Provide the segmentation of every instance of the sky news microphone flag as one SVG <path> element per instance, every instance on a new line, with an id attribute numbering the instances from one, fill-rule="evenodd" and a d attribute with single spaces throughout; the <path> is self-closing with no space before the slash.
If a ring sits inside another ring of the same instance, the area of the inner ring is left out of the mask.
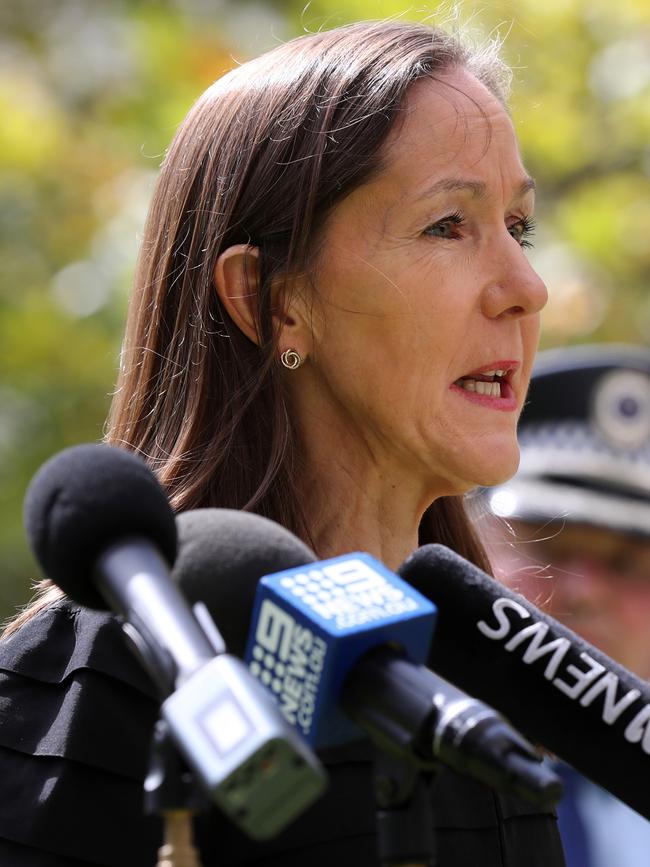
<path id="1" fill-rule="evenodd" d="M 31 546 L 45 573 L 75 601 L 96 609 L 114 609 L 123 619 L 125 634 L 164 698 L 161 710 L 174 740 L 206 792 L 231 819 L 253 837 L 266 838 L 279 832 L 322 793 L 325 780 L 317 759 L 284 720 L 239 659 L 217 651 L 212 635 L 217 633 L 205 610 L 199 609 L 203 627 L 170 576 L 169 569 L 176 556 L 176 523 L 166 495 L 147 466 L 132 453 L 102 445 L 82 445 L 63 451 L 45 463 L 33 479 L 25 499 L 25 523 Z"/>
<path id="2" fill-rule="evenodd" d="M 366 732 L 380 748 L 411 761 L 442 761 L 456 770 L 544 805 L 559 797 L 559 781 L 538 759 L 531 747 L 491 709 L 456 689 L 417 663 L 426 658 L 435 621 L 435 606 L 367 554 L 354 554 L 319 563 L 298 539 L 275 523 L 248 513 L 216 509 L 203 509 L 178 515 L 179 555 L 173 573 L 188 598 L 203 600 L 232 647 L 241 653 L 247 643 L 246 659 L 251 670 L 277 699 L 288 720 L 316 747 L 327 747 L 360 739 Z M 259 580 L 265 573 L 282 571 Z"/>
<path id="3" fill-rule="evenodd" d="M 501 710 L 526 736 L 538 742 L 644 816 L 650 819 L 650 686 L 552 618 L 443 545 L 425 545 L 410 556 L 398 570 L 401 576 L 438 605 L 439 619 L 427 662 L 444 676 Z"/>

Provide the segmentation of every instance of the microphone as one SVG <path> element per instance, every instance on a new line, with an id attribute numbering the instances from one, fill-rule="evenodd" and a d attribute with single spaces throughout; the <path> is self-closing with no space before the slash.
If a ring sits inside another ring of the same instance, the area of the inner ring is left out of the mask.
<path id="1" fill-rule="evenodd" d="M 276 834 L 318 797 L 324 788 L 324 774 L 315 756 L 287 724 L 272 701 L 239 660 L 225 653 L 223 641 L 205 607 L 198 604 L 192 611 L 169 573 L 178 548 L 175 518 L 163 489 L 147 466 L 134 454 L 104 445 L 79 445 L 57 454 L 42 466 L 27 489 L 24 512 L 26 531 L 36 557 L 45 573 L 79 604 L 98 609 L 112 609 L 121 616 L 123 631 L 165 698 L 160 709 L 174 741 L 210 797 L 249 835 L 262 839 Z"/>
<path id="2" fill-rule="evenodd" d="M 466 695 L 418 663 L 426 658 L 435 621 L 435 606 L 369 555 L 356 553 L 316 563 L 313 553 L 289 532 L 270 521 L 250 513 L 205 509 L 178 515 L 179 554 L 172 574 L 190 599 L 203 599 L 232 648 L 244 655 L 251 671 L 274 695 L 288 721 L 297 728 L 311 746 L 321 748 L 356 740 L 367 734 L 381 748 L 395 756 L 424 764 L 441 761 L 460 772 L 543 805 L 556 802 L 562 790 L 558 778 L 540 762 L 532 747 L 490 708 Z"/>
<path id="3" fill-rule="evenodd" d="M 432 544 L 418 549 L 398 568 L 401 576 L 439 606 L 439 616 L 428 662 L 446 677 L 499 709 L 528 737 L 541 744 L 644 816 L 650 819 L 650 797 L 648 785 L 650 771 L 650 689 L 647 684 L 545 613 L 446 547 Z"/>

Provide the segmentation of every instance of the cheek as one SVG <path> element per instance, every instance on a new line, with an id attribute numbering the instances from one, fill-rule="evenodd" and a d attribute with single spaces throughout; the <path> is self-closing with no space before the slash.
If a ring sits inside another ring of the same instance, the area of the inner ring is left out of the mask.
<path id="1" fill-rule="evenodd" d="M 397 420 L 407 418 L 411 412 L 414 378 L 410 370 L 407 354 L 408 340 L 381 317 L 362 317 L 338 314 L 329 319 L 326 330 L 314 352 L 315 370 L 328 402 L 362 425 L 383 432 L 394 431 Z"/>
<path id="2" fill-rule="evenodd" d="M 365 319 L 361 325 L 341 317 L 338 328 L 330 321 L 325 338 L 317 349 L 315 359 L 319 378 L 329 396 L 328 401 L 340 408 L 349 419 L 353 419 L 358 428 L 391 443 L 391 449 L 419 452 L 423 442 L 440 441 L 444 434 L 439 423 L 441 405 L 446 397 L 445 371 L 437 356 L 432 333 L 418 338 L 418 331 L 410 317 Z"/>
<path id="3" fill-rule="evenodd" d="M 351 383 L 357 387 L 370 388 L 399 404 L 420 400 L 427 403 L 444 384 L 461 337 L 468 330 L 459 323 L 458 306 L 451 304 L 449 310 L 437 302 L 435 289 L 413 292 L 392 285 L 387 288 L 378 281 L 362 290 L 358 287 L 352 292 L 337 291 L 330 294 L 324 309 L 323 324 L 314 348 L 315 359 L 331 381 L 340 384 Z M 359 300 L 363 294 L 375 299 L 372 304 L 366 299 L 362 306 Z M 407 284 L 406 278 L 402 278 L 402 287 Z"/>
<path id="4" fill-rule="evenodd" d="M 524 369 L 528 379 L 532 371 L 536 353 L 539 342 L 541 326 L 541 318 L 539 314 L 534 314 L 521 319 L 521 331 L 523 343 L 524 355 Z"/>
<path id="5" fill-rule="evenodd" d="M 446 406 L 453 371 L 462 368 L 468 340 L 482 340 L 476 316 L 477 304 L 472 288 L 477 282 L 464 274 L 459 278 L 458 269 L 445 269 L 441 263 L 431 263 L 431 256 L 403 257 L 403 251 L 392 250 L 390 260 L 386 256 L 372 260 L 373 268 L 352 266 L 347 255 L 320 272 L 322 307 L 322 327 L 317 335 L 314 358 L 335 400 L 370 421 L 384 432 L 410 442 L 436 438 L 445 440 L 447 423 L 441 419 L 441 407 Z M 452 449 L 458 432 L 452 429 L 447 446 Z"/>
<path id="6" fill-rule="evenodd" d="M 528 316 L 523 320 L 522 325 L 525 340 L 534 348 L 536 348 L 539 341 L 541 326 L 541 315 L 537 313 Z"/>
<path id="7" fill-rule="evenodd" d="M 322 372 L 330 382 L 356 390 L 372 386 L 380 391 L 390 390 L 391 382 L 403 378 L 406 386 L 409 363 L 408 353 L 409 345 L 408 330 L 404 328 L 404 322 L 392 323 L 383 316 L 341 312 L 328 317 L 323 334 L 314 348 L 314 359 Z"/>

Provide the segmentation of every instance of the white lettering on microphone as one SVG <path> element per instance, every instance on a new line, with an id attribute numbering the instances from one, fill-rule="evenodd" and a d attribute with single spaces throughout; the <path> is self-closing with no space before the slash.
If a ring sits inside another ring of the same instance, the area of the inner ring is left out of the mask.
<path id="1" fill-rule="evenodd" d="M 553 679 L 567 651 L 571 645 L 567 638 L 555 639 L 546 644 L 541 644 L 548 631 L 548 625 L 542 622 L 536 622 L 524 628 L 504 645 L 507 651 L 512 651 L 529 638 L 533 637 L 523 655 L 523 661 L 528 664 L 534 662 L 550 653 L 552 654 L 544 672 L 545 678 L 549 680 Z"/>
<path id="2" fill-rule="evenodd" d="M 612 672 L 608 672 L 593 685 L 580 699 L 580 704 L 585 707 L 590 705 L 597 696 L 604 692 L 605 694 L 602 717 L 606 723 L 613 724 L 627 707 L 640 697 L 641 693 L 638 689 L 632 689 L 617 701 L 616 696 L 619 684 L 619 678 Z"/>
<path id="3" fill-rule="evenodd" d="M 292 631 L 296 624 L 294 619 L 288 614 L 269 600 L 265 599 L 261 607 L 256 632 L 256 639 L 259 645 L 271 653 L 277 654 L 280 659 L 286 659 L 291 643 Z"/>
<path id="4" fill-rule="evenodd" d="M 646 754 L 650 754 L 650 727 L 648 724 L 650 721 L 650 706 L 647 705 L 639 711 L 626 728 L 624 734 L 625 738 L 631 743 L 640 743 L 643 750 Z"/>
<path id="5" fill-rule="evenodd" d="M 556 687 L 567 695 L 570 699 L 575 699 L 605 671 L 605 666 L 595 660 L 585 652 L 580 653 L 580 659 L 586 663 L 589 668 L 585 671 L 580 669 L 572 664 L 568 664 L 566 668 L 566 673 L 576 679 L 573 685 L 569 684 L 557 677 L 553 682 Z"/>
<path id="6" fill-rule="evenodd" d="M 282 580 L 282 587 L 321 618 L 333 624 L 340 630 L 353 630 L 370 623 L 381 621 L 389 617 L 397 617 L 419 610 L 419 601 L 364 561 L 354 556 L 320 567 L 287 575 Z"/>
<path id="7" fill-rule="evenodd" d="M 275 696 L 286 719 L 293 725 L 298 725 L 305 736 L 310 731 L 316 706 L 316 701 L 327 650 L 326 644 L 323 639 L 299 623 L 286 611 L 267 598 L 261 606 L 255 633 L 256 642 L 249 667 L 254 676 L 270 689 Z"/>
<path id="8" fill-rule="evenodd" d="M 515 611 L 524 619 L 528 618 L 531 616 L 527 609 L 515 601 L 507 598 L 498 598 L 493 605 L 493 612 L 499 624 L 498 628 L 491 627 L 483 621 L 479 621 L 477 624 L 478 629 L 489 638 L 495 640 L 499 640 L 507 636 L 511 628 L 511 624 L 506 613 L 507 609 L 511 609 Z"/>
<path id="9" fill-rule="evenodd" d="M 550 630 L 550 625 L 543 621 L 533 621 L 520 626 L 521 621 L 530 621 L 533 616 L 529 610 L 515 600 L 501 596 L 491 605 L 495 621 L 494 625 L 480 619 L 476 624 L 479 631 L 491 641 L 504 641 L 504 649 L 511 653 L 523 647 L 522 662 L 529 665 L 548 656 L 543 676 L 571 700 L 578 701 L 583 708 L 592 705 L 597 698 L 602 698 L 601 718 L 606 725 L 613 725 L 629 707 L 643 695 L 639 689 L 633 687 L 619 696 L 621 684 L 619 677 L 585 651 L 579 653 L 580 666 L 566 660 L 567 654 L 576 652 L 570 639 L 562 636 L 545 641 Z M 623 734 L 628 743 L 638 743 L 646 754 L 650 754 L 650 705 L 646 703 L 636 713 L 624 730 Z"/>

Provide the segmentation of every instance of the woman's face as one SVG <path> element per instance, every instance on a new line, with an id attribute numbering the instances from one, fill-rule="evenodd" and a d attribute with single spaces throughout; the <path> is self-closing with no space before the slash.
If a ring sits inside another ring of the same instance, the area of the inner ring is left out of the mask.
<path id="1" fill-rule="evenodd" d="M 533 184 L 523 168 L 513 127 L 501 104 L 477 80 L 464 71 L 454 71 L 437 81 L 423 80 L 414 85 L 404 109 L 402 121 L 386 143 L 383 171 L 340 203 L 328 218 L 314 283 L 319 300 L 313 326 L 310 402 L 320 401 L 319 421 L 343 426 L 349 446 L 356 441 L 378 463 L 415 474 L 440 494 L 458 493 L 478 484 L 493 484 L 512 476 L 518 464 L 516 421 L 526 393 L 539 330 L 539 312 L 546 300 L 546 288 L 528 263 L 525 250 L 534 203 Z M 332 416 L 324 420 L 322 403 L 327 404 Z M 497 370 L 499 382 L 490 382 Z"/>

